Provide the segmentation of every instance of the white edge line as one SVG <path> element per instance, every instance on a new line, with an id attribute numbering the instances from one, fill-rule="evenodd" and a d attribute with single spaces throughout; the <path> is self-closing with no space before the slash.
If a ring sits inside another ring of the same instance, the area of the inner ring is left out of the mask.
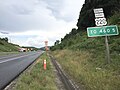
<path id="1" fill-rule="evenodd" d="M 22 57 L 28 56 L 30 55 L 26 55 L 22 56 L 16 57 L 9 59 L 5 60 L 0 62 L 0 64 L 3 63 L 10 61 L 13 61 Z"/>

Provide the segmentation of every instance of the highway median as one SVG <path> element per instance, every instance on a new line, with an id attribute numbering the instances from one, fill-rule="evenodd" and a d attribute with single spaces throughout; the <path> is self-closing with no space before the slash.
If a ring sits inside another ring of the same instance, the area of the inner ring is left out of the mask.
<path id="1" fill-rule="evenodd" d="M 43 53 L 41 57 L 40 55 L 40 59 L 39 57 L 34 64 L 33 64 L 31 68 L 22 74 L 18 79 L 14 88 L 12 89 L 15 90 L 57 90 L 57 87 L 55 81 L 53 67 L 48 56 L 47 56 L 45 52 L 44 55 Z M 47 63 L 46 71 L 45 69 L 44 71 L 43 64 L 43 60 L 46 59 Z"/>

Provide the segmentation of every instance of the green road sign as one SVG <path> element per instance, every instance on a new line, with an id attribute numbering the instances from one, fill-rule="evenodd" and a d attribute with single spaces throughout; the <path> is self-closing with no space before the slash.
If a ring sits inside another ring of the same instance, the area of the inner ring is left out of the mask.
<path id="1" fill-rule="evenodd" d="M 95 27 L 91 27 L 87 28 L 87 31 L 88 37 L 92 37 L 101 36 L 105 36 L 118 35 L 119 34 L 118 29 L 116 25 L 112 25 L 110 26 Z"/>

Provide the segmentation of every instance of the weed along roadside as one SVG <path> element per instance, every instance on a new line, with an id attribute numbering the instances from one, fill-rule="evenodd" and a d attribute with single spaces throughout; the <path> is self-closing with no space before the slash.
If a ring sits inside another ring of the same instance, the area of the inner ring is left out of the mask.
<path id="1" fill-rule="evenodd" d="M 48 55 L 47 57 L 45 52 L 41 57 L 40 55 L 40 58 L 36 61 L 34 66 L 29 70 L 23 73 L 17 81 L 17 83 L 13 89 L 14 90 L 58 90 L 55 82 L 55 77 L 52 66 L 50 63 L 51 63 L 48 57 Z M 44 70 L 43 60 L 46 59 L 46 69 Z"/>
<path id="2" fill-rule="evenodd" d="M 111 56 L 111 59 L 117 62 L 113 62 L 110 64 L 105 64 L 104 57 L 104 55 L 97 55 L 97 53 L 96 52 L 97 57 L 91 53 L 87 51 L 81 51 L 65 50 L 55 50 L 57 51 L 53 51 L 52 54 L 60 64 L 64 70 L 72 79 L 76 81 L 76 82 L 81 88 L 81 90 L 119 90 L 120 88 L 120 73 L 119 67 L 120 69 L 119 63 L 120 57 L 118 56 Z"/>

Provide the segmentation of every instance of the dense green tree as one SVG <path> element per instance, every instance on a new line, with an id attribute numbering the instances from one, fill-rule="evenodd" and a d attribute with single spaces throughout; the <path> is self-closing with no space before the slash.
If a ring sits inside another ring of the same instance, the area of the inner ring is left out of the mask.
<path id="1" fill-rule="evenodd" d="M 8 42 L 8 38 L 6 37 L 5 36 L 4 41 Z"/>
<path id="2" fill-rule="evenodd" d="M 87 50 L 91 49 L 94 53 L 94 49 L 98 50 L 102 50 L 106 49 L 104 47 L 104 41 L 103 43 L 104 39 L 102 38 L 96 38 L 98 39 L 92 38 L 88 38 L 87 36 L 87 32 L 82 32 L 88 30 L 85 28 L 95 26 L 95 19 L 94 21 L 95 17 L 94 14 L 93 9 L 98 8 L 103 8 L 105 16 L 107 19 L 109 25 L 111 24 L 115 24 L 120 25 L 120 13 L 118 13 L 118 12 L 120 8 L 120 0 L 85 0 L 85 4 L 83 4 L 83 6 L 80 12 L 80 14 L 77 25 L 79 29 L 73 28 L 70 33 L 65 35 L 64 38 L 61 38 L 61 42 L 56 40 L 55 44 L 56 45 L 52 47 L 52 50 L 61 49 L 71 49 L 78 50 L 82 49 Z M 120 51 L 119 46 L 119 39 L 115 38 L 117 39 L 115 39 L 116 41 L 114 45 L 112 46 L 113 50 Z M 113 46 L 118 45 L 118 48 L 115 47 Z M 97 47 L 94 46 L 96 43 Z M 114 42 L 114 40 L 112 41 L 110 42 Z M 119 37 L 118 35 L 117 37 Z"/>
<path id="3" fill-rule="evenodd" d="M 75 28 L 73 28 L 71 32 L 69 34 L 73 35 L 77 34 L 77 29 Z"/>
<path id="4" fill-rule="evenodd" d="M 90 27 L 95 26 L 95 19 L 94 21 L 95 17 L 94 14 L 93 9 L 98 8 L 103 8 L 104 10 L 105 17 L 108 18 L 113 15 L 115 11 L 119 11 L 120 9 L 120 0 L 85 0 L 85 3 L 84 3 L 82 8 L 80 12 L 79 18 L 77 24 L 79 30 L 86 30 L 87 27 Z"/>
<path id="5" fill-rule="evenodd" d="M 57 40 L 56 41 L 54 45 L 58 45 L 60 42 L 61 41 Z"/>
<path id="6" fill-rule="evenodd" d="M 4 38 L 0 38 L 0 40 L 7 42 L 8 42 L 8 38 L 6 37 Z"/>

